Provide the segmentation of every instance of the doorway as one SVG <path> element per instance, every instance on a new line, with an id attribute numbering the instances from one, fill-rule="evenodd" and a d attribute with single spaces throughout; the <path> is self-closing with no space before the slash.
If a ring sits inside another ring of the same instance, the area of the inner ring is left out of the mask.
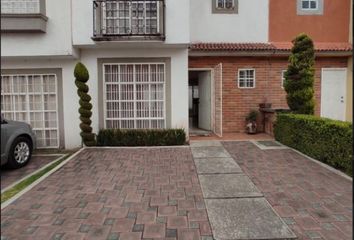
<path id="1" fill-rule="evenodd" d="M 193 70 L 189 72 L 189 131 L 191 136 L 210 136 L 212 132 L 212 91 L 211 70 Z"/>
<path id="2" fill-rule="evenodd" d="M 345 119 L 346 102 L 345 96 L 346 98 L 346 86 L 347 72 L 346 68 L 322 68 L 321 91 L 321 117 L 331 118 L 331 119 L 344 121 Z"/>

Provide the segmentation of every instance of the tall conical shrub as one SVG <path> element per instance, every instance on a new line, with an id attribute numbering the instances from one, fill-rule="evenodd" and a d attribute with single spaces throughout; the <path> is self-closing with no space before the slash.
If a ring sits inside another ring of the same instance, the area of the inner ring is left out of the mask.
<path id="1" fill-rule="evenodd" d="M 289 107 L 294 113 L 305 114 L 314 114 L 315 101 L 313 97 L 314 95 L 314 62 L 315 58 L 314 51 L 314 46 L 313 42 L 311 38 L 305 34 L 301 34 L 292 41 L 294 45 L 293 45 L 289 59 L 289 63 L 287 71 L 285 73 L 285 77 L 284 88 L 287 93 L 287 102 Z"/>
<path id="2" fill-rule="evenodd" d="M 82 138 L 83 143 L 87 146 L 92 146 L 96 145 L 95 136 L 92 132 L 91 122 L 90 118 L 92 115 L 91 108 L 92 110 L 92 104 L 90 103 L 91 99 L 90 95 L 88 94 L 89 88 L 86 83 L 89 79 L 89 74 L 87 68 L 80 62 L 76 64 L 74 71 L 75 83 L 78 89 L 77 92 L 80 98 L 79 102 L 80 106 L 79 110 L 81 123 L 80 126 L 81 132 L 80 134 Z"/>

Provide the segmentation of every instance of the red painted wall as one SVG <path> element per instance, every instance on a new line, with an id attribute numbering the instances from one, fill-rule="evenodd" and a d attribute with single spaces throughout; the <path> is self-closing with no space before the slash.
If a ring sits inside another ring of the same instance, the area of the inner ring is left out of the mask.
<path id="1" fill-rule="evenodd" d="M 323 15 L 297 15 L 297 11 L 296 0 L 270 0 L 269 13 L 269 42 L 279 42 L 290 41 L 297 35 L 303 32 L 309 35 L 315 42 L 348 42 L 349 36 L 350 4 L 350 0 L 323 0 L 324 10 Z"/>
<path id="2" fill-rule="evenodd" d="M 266 95 L 269 102 L 271 102 L 273 108 L 287 108 L 286 97 L 286 92 L 281 87 L 281 71 L 286 70 L 288 63 L 286 58 L 274 57 L 270 58 L 262 57 L 189 57 L 189 68 L 212 68 L 217 64 L 222 63 L 223 87 L 223 132 L 244 132 L 245 126 L 245 117 L 251 109 L 259 109 L 258 104 L 262 102 Z M 320 115 L 321 83 L 321 69 L 332 67 L 347 67 L 347 57 L 323 57 L 316 59 L 315 70 L 315 85 L 316 115 Z M 256 72 L 256 87 L 252 89 L 239 89 L 237 86 L 237 74 L 239 68 L 255 68 Z"/>

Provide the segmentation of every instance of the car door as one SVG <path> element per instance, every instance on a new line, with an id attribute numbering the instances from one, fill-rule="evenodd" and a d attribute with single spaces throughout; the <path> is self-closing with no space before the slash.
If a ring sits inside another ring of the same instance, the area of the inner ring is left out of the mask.
<path id="1" fill-rule="evenodd" d="M 6 149 L 9 138 L 8 133 L 8 125 L 6 121 L 2 119 L 1 120 L 1 165 L 5 163 L 6 163 L 7 160 Z"/>

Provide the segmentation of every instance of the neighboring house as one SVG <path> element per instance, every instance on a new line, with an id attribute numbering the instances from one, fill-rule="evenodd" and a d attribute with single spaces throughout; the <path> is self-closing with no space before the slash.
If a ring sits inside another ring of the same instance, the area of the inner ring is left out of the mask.
<path id="1" fill-rule="evenodd" d="M 92 125 L 95 132 L 102 128 L 184 128 L 188 132 L 190 125 L 221 135 L 226 132 L 243 132 L 245 125 L 244 116 L 266 98 L 276 108 L 287 108 L 285 93 L 282 87 L 282 73 L 286 68 L 291 46 L 290 41 L 301 32 L 306 32 L 314 39 L 316 47 L 316 114 L 331 117 L 328 113 L 336 112 L 336 118 L 342 119 L 341 105 L 336 102 L 328 90 L 332 83 L 329 79 L 334 79 L 340 86 L 352 47 L 348 42 L 349 26 L 349 0 L 208 0 L 133 0 L 129 1 L 83 0 L 1 0 L 1 56 L 2 60 L 1 81 L 1 110 L 6 118 L 30 122 L 37 135 L 39 147 L 72 148 L 81 145 L 77 96 L 73 73 L 74 66 L 79 61 L 85 64 L 90 74 L 89 86 L 93 105 Z M 341 94 L 342 88 L 338 87 L 335 94 Z"/>

